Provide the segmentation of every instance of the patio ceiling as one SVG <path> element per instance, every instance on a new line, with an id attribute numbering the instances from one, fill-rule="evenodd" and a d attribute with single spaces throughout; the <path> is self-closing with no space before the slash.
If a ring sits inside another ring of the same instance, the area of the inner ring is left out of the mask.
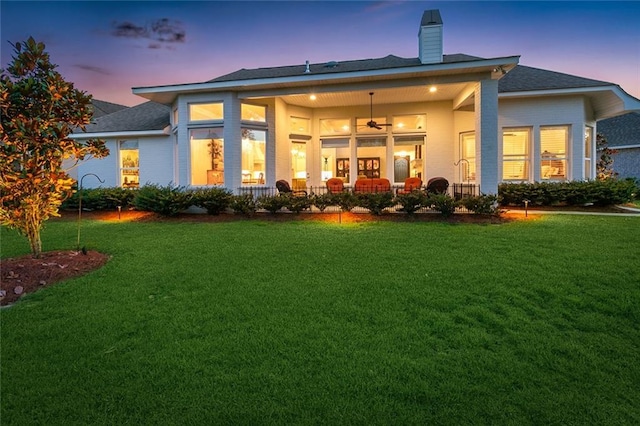
<path id="1" fill-rule="evenodd" d="M 362 90 L 335 91 L 323 93 L 316 93 L 310 88 L 306 93 L 285 95 L 279 97 L 288 104 L 309 108 L 344 107 L 358 105 L 369 105 L 370 101 L 369 92 L 374 92 L 373 105 L 381 105 L 402 103 L 423 102 L 450 101 L 454 99 L 468 87 L 468 83 L 459 83 L 428 86 L 422 85 L 391 88 L 374 88 Z M 430 91 L 431 87 L 435 87 L 435 92 Z M 315 100 L 311 100 L 311 95 L 315 95 Z"/>

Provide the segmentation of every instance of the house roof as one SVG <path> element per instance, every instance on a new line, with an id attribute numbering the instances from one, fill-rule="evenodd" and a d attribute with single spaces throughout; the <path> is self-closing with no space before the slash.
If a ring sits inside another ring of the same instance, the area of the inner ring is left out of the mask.
<path id="1" fill-rule="evenodd" d="M 127 106 L 113 103 L 95 99 L 91 99 L 91 104 L 93 108 L 93 119 L 95 119 L 118 111 L 124 109 L 128 108 Z"/>
<path id="2" fill-rule="evenodd" d="M 107 115 L 95 119 L 93 123 L 86 126 L 86 133 L 92 133 L 115 132 L 138 131 L 145 131 L 162 130 L 170 125 L 170 114 L 171 108 L 165 105 L 150 101 L 133 107 L 122 109 Z"/>
<path id="3" fill-rule="evenodd" d="M 316 75 L 321 74 L 329 74 L 370 71 L 389 69 L 397 69 L 415 67 L 423 65 L 418 58 L 404 58 L 393 55 L 389 55 L 384 57 L 358 60 L 309 64 L 309 73 L 306 73 L 306 64 L 265 68 L 249 69 L 243 69 L 206 81 L 211 83 L 275 78 L 292 77 L 308 74 Z M 443 63 L 448 64 L 477 61 L 481 61 L 485 59 L 483 58 L 462 54 L 443 55 Z"/>
<path id="4" fill-rule="evenodd" d="M 632 112 L 626 114 L 599 121 L 597 124 L 597 132 L 606 137 L 608 146 L 613 147 L 619 147 L 633 145 L 640 145 L 640 112 Z"/>
<path id="5" fill-rule="evenodd" d="M 608 82 L 590 79 L 568 74 L 551 71 L 520 65 L 518 65 L 503 77 L 499 82 L 499 92 L 503 93 L 545 90 L 566 89 L 611 86 L 616 84 Z"/>

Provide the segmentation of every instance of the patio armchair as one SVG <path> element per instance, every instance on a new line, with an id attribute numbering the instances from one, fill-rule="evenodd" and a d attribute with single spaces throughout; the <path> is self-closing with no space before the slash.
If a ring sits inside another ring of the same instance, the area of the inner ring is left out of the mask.
<path id="1" fill-rule="evenodd" d="M 422 185 L 422 181 L 420 178 L 416 177 L 410 177 L 405 179 L 404 186 L 403 188 L 399 188 L 396 192 L 398 194 L 406 194 L 410 193 L 415 190 L 420 190 L 420 189 Z"/>
<path id="2" fill-rule="evenodd" d="M 342 179 L 338 178 L 331 178 L 327 180 L 326 184 L 328 193 L 339 193 L 344 191 L 344 183 Z"/>
<path id="3" fill-rule="evenodd" d="M 289 184 L 286 180 L 278 180 L 276 183 L 276 187 L 280 195 L 281 194 L 290 194 L 296 196 L 307 196 L 307 191 L 301 190 L 292 190 L 290 185 Z"/>
<path id="4" fill-rule="evenodd" d="M 428 180 L 426 191 L 428 193 L 436 193 L 443 194 L 447 192 L 449 185 L 448 180 L 443 177 L 435 177 Z"/>

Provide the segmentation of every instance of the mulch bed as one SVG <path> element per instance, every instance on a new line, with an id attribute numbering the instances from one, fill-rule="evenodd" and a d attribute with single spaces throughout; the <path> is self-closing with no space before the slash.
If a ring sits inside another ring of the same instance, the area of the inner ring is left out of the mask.
<path id="1" fill-rule="evenodd" d="M 86 251 L 86 254 L 81 251 L 55 251 L 42 253 L 42 257 L 35 259 L 30 255 L 0 260 L 0 305 L 5 306 L 13 303 L 23 295 L 67 279 L 83 275 L 101 267 L 108 261 L 109 256 L 95 251 Z"/>

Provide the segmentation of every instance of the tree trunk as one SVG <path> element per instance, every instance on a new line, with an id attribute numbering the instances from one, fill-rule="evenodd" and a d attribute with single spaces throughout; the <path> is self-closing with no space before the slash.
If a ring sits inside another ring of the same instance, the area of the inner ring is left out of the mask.
<path id="1" fill-rule="evenodd" d="M 42 226 L 42 220 L 40 215 L 37 211 L 37 208 L 33 208 L 26 212 L 25 223 L 25 232 L 30 244 L 31 251 L 34 258 L 41 258 L 42 246 L 40 234 Z"/>

